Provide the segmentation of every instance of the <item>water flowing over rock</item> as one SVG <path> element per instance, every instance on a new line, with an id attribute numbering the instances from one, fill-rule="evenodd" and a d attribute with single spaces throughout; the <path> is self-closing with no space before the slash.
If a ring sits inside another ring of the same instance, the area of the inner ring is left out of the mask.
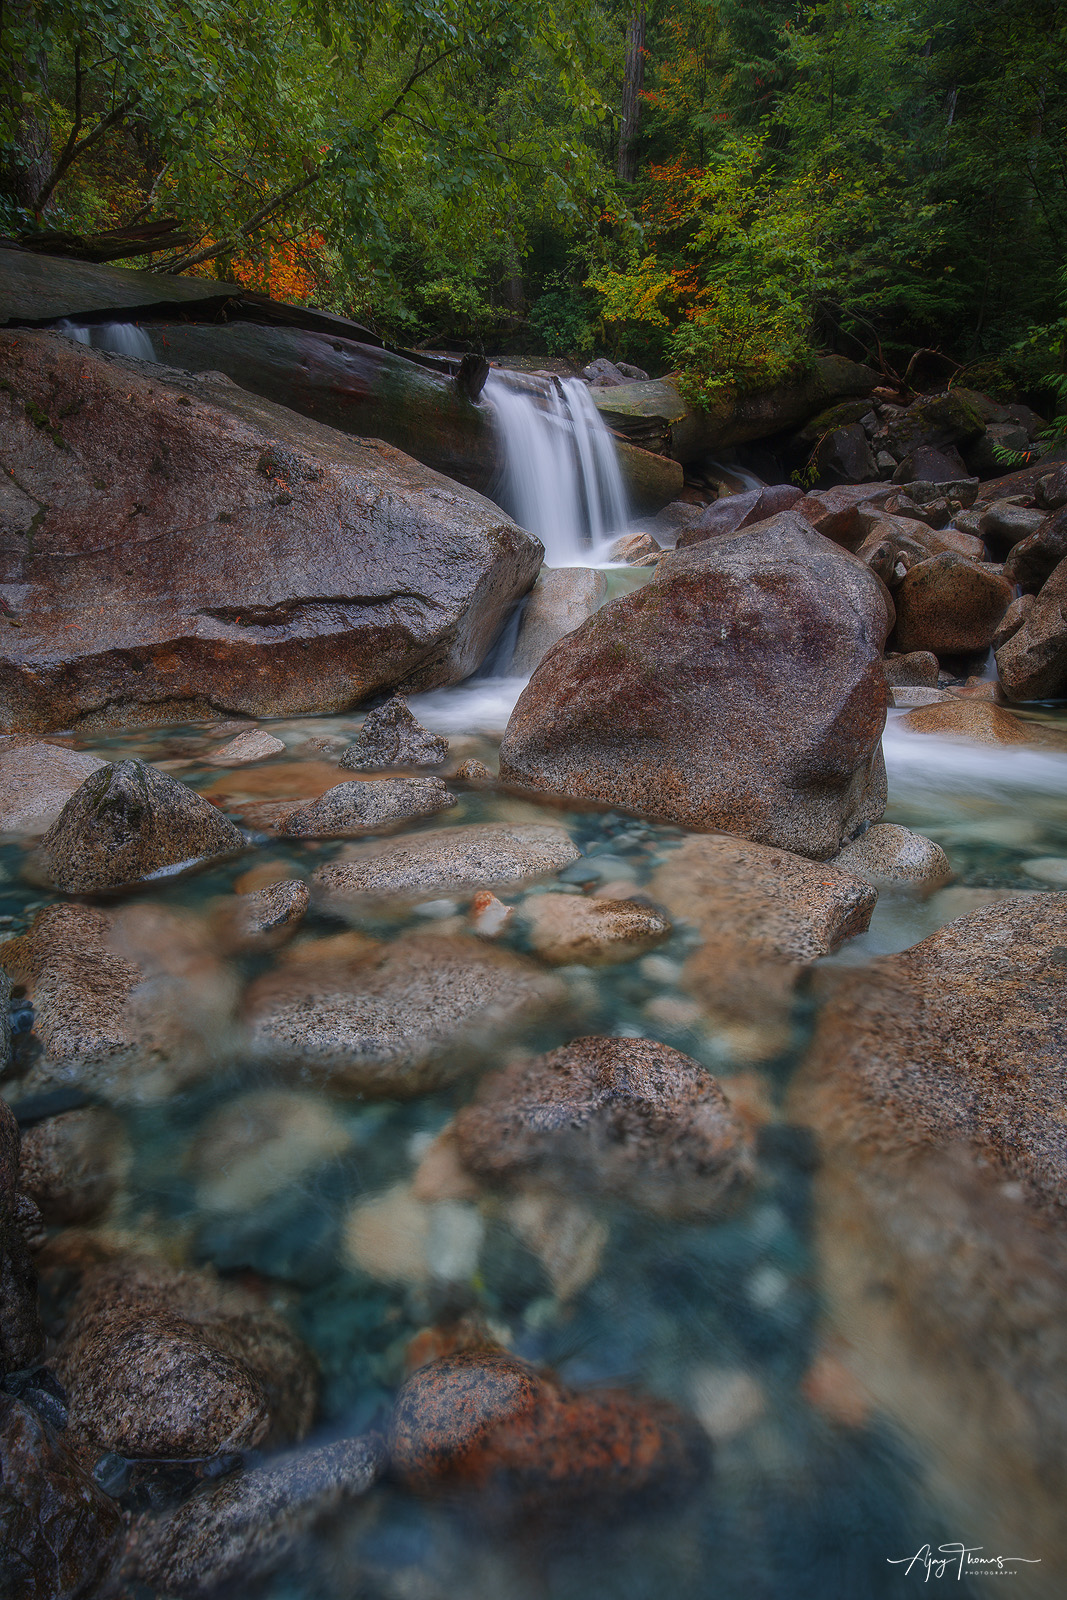
<path id="1" fill-rule="evenodd" d="M 516 705 L 500 753 L 500 777 L 511 784 L 608 804 L 695 828 L 731 832 L 819 859 L 830 855 L 885 808 L 885 781 L 879 745 L 887 694 L 880 656 L 891 619 L 887 592 L 869 570 L 814 532 L 803 518 L 789 511 L 749 529 L 666 556 L 642 591 L 606 606 L 549 652 Z"/>
<path id="2" fill-rule="evenodd" d="M 942 848 L 932 840 L 905 828 L 892 824 L 879 823 L 873 826 L 836 856 L 831 864 L 862 879 L 878 888 L 914 888 L 928 894 L 953 875 L 950 863 Z"/>
<path id="3" fill-rule="evenodd" d="M 454 1080 L 479 1057 L 565 1003 L 564 985 L 527 959 L 470 937 L 411 933 L 388 945 L 362 940 L 357 950 L 325 948 L 316 960 L 298 945 L 290 958 L 252 985 L 245 1004 L 254 1055 L 261 1060 L 323 1080 L 336 1092 L 406 1098 Z"/>
<path id="4" fill-rule="evenodd" d="M 446 759 L 449 747 L 446 740 L 423 727 L 412 714 L 402 696 L 394 696 L 388 701 L 368 714 L 357 738 L 341 755 L 340 766 L 351 770 L 372 771 L 403 767 L 438 766 Z"/>
<path id="5" fill-rule="evenodd" d="M 572 1188 L 612 1194 L 664 1214 L 700 1214 L 716 1208 L 748 1175 L 750 1160 L 744 1130 L 714 1078 L 694 1060 L 667 1046 L 648 1039 L 585 1037 L 533 1060 L 516 1063 L 482 1081 L 474 1103 L 460 1111 L 453 1126 L 456 1145 L 464 1165 L 480 1178 L 495 1183 L 570 1192 Z"/>
<path id="6" fill-rule="evenodd" d="M 80 1600 L 106 1582 L 121 1545 L 122 1515 L 115 1503 L 99 1488 L 66 1445 L 30 1406 L 0 1391 L 0 1590 L 8 1600 Z"/>
<path id="7" fill-rule="evenodd" d="M 70 1396 L 70 1434 L 101 1450 L 142 1457 L 205 1457 L 224 1451 L 283 1443 L 304 1436 L 313 1417 L 318 1389 L 313 1358 L 283 1320 L 249 1291 L 223 1286 L 207 1273 L 183 1272 L 150 1258 L 124 1258 L 87 1270 L 56 1356 L 57 1371 Z"/>
<path id="8" fill-rule="evenodd" d="M 246 841 L 238 828 L 190 787 L 138 760 L 127 760 L 95 771 L 76 790 L 41 843 L 38 859 L 46 879 L 60 889 L 71 894 L 91 893 L 131 884 L 163 869 L 244 850 Z"/>
<path id="9" fill-rule="evenodd" d="M 438 1360 L 416 1372 L 401 1389 L 394 1410 L 389 1442 L 391 1470 L 404 1485 L 422 1494 L 479 1490 L 479 1508 L 488 1517 L 511 1510 L 566 1509 L 569 1504 L 617 1500 L 661 1489 L 678 1498 L 707 1467 L 707 1445 L 694 1423 L 666 1402 L 636 1398 L 616 1389 L 579 1393 L 503 1351 L 473 1348 Z"/>
<path id="10" fill-rule="evenodd" d="M 144 1518 L 132 1529 L 123 1566 L 124 1574 L 150 1586 L 154 1592 L 181 1600 L 213 1600 L 233 1585 L 261 1579 L 299 1553 L 302 1544 L 324 1520 L 363 1497 L 376 1483 L 383 1465 L 383 1446 L 372 1434 L 290 1454 L 231 1477 L 208 1493 L 200 1494 L 164 1518 Z"/>
<path id="11" fill-rule="evenodd" d="M 604 573 L 596 569 L 579 567 L 546 568 L 542 571 L 526 602 L 513 655 L 507 670 L 518 677 L 529 675 L 557 642 L 578 627 L 603 604 L 607 596 L 607 581 Z"/>
<path id="12" fill-rule="evenodd" d="M 15 509 L 0 590 L 23 626 L 5 630 L 0 665 L 0 712 L 7 727 L 36 732 L 86 721 L 109 725 L 218 715 L 220 710 L 257 716 L 345 710 L 401 682 L 422 689 L 460 680 L 478 666 L 512 606 L 537 576 L 542 547 L 491 504 L 376 441 L 350 439 L 211 375 L 195 378 L 96 353 L 53 334 L 0 332 L 5 475 L 14 469 L 25 504 Z"/>

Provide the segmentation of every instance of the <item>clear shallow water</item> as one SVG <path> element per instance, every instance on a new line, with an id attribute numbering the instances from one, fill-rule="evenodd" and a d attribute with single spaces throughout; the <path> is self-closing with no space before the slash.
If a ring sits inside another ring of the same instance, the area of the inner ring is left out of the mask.
<path id="1" fill-rule="evenodd" d="M 532 1221 L 501 1198 L 425 1203 L 417 1232 L 405 1198 L 429 1144 L 472 1093 L 473 1078 L 408 1103 L 361 1103 L 289 1083 L 317 1108 L 303 1156 L 290 1140 L 240 1142 L 241 1112 L 273 1085 L 238 1058 L 168 1100 L 123 1110 L 133 1159 L 107 1228 L 268 1290 L 319 1356 L 323 1396 L 314 1442 L 380 1424 L 404 1375 L 410 1342 L 426 1328 L 475 1313 L 517 1354 L 552 1367 L 577 1387 L 610 1384 L 673 1399 L 701 1420 L 715 1446 L 715 1474 L 698 1495 L 616 1520 L 583 1516 L 572 1525 L 502 1531 L 465 1512 L 424 1505 L 386 1486 L 336 1520 L 263 1592 L 278 1600 L 662 1600 L 764 1600 L 890 1600 L 921 1583 L 888 1562 L 961 1534 L 930 1488 L 927 1449 L 849 1376 L 826 1325 L 820 1250 L 813 1233 L 811 1136 L 787 1121 L 782 1101 L 813 1024 L 810 1003 L 798 997 L 788 1037 L 760 1052 L 758 1034 L 742 1041 L 704 1015 L 679 982 L 697 935 L 682 927 L 652 955 L 613 969 L 563 969 L 577 1020 L 549 1019 L 520 1044 L 519 1053 L 551 1048 L 577 1033 L 611 1032 L 663 1039 L 708 1065 L 752 1125 L 758 1155 L 752 1188 L 730 1211 L 703 1222 L 663 1221 L 626 1204 L 561 1193 L 557 1210 Z M 849 963 L 910 944 L 991 894 L 1039 889 L 1025 863 L 1067 855 L 1067 759 L 1023 751 L 991 751 L 905 732 L 892 723 L 886 737 L 891 819 L 938 837 L 959 877 L 927 901 L 883 895 L 870 932 L 832 960 Z M 76 742 L 104 756 L 139 753 L 217 797 L 275 797 L 319 763 L 299 752 L 307 737 L 352 737 L 358 717 L 270 723 L 292 755 L 229 773 L 202 762 L 219 737 L 203 726 L 144 731 Z M 683 835 L 616 814 L 565 812 L 474 792 L 424 828 L 522 816 L 564 825 L 585 856 L 564 882 L 645 882 Z M 412 699 L 416 716 L 453 740 L 453 755 L 490 758 L 524 680 L 494 679 Z M 268 842 L 209 872 L 153 885 L 153 900 L 198 916 L 255 862 L 269 859 L 304 877 L 343 846 Z M 0 909 L 15 928 L 50 898 L 22 879 L 20 846 L 4 847 Z M 360 1225 L 373 1203 L 388 1246 L 370 1251 Z M 385 936 L 427 923 L 418 908 L 372 930 Z M 308 936 L 335 934 L 343 925 L 313 914 Z M 1010 1592 L 1054 1596 L 1038 1579 Z M 264 964 L 256 956 L 238 964 L 242 981 Z M 956 1583 L 956 1594 L 984 1593 L 979 1581 Z"/>

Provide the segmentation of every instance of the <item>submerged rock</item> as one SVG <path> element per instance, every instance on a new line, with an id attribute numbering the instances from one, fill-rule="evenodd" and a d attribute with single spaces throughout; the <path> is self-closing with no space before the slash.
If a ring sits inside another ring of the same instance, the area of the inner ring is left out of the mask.
<path id="1" fill-rule="evenodd" d="M 294 1557 L 319 1524 L 367 1493 L 379 1477 L 383 1463 L 383 1446 L 374 1434 L 282 1456 L 253 1471 L 237 1474 L 161 1519 L 143 1518 L 133 1529 L 127 1545 L 123 1574 L 174 1600 L 207 1600 L 233 1590 L 230 1586 L 260 1579 Z"/>
<path id="2" fill-rule="evenodd" d="M 56 1355 L 56 1370 L 69 1395 L 69 1427 L 73 1437 L 99 1450 L 140 1457 L 195 1458 L 243 1448 L 267 1447 L 303 1437 L 314 1415 L 317 1385 L 314 1360 L 284 1320 L 248 1291 L 222 1286 L 206 1272 L 184 1272 L 150 1258 L 122 1258 L 86 1272 Z"/>
<path id="3" fill-rule="evenodd" d="M 324 1080 L 338 1092 L 404 1097 L 425 1092 L 460 1075 L 480 1056 L 565 1002 L 564 984 L 522 957 L 470 937 L 412 933 L 384 946 L 367 940 L 358 952 L 308 961 L 297 945 L 292 956 L 251 986 L 245 1007 L 256 1057 Z"/>
<path id="4" fill-rule="evenodd" d="M 424 728 L 411 713 L 403 697 L 394 696 L 382 706 L 369 712 L 355 741 L 342 753 L 339 764 L 343 768 L 367 771 L 404 767 L 437 766 L 447 758 L 448 741 Z"/>
<path id="5" fill-rule="evenodd" d="M 20 1187 L 37 1205 L 46 1224 L 78 1224 L 92 1221 L 107 1208 L 119 1184 L 130 1155 L 120 1118 L 104 1108 L 90 1106 L 66 1112 L 35 1123 L 23 1133 L 20 1166 Z"/>
<path id="6" fill-rule="evenodd" d="M 518 676 L 529 675 L 558 641 L 572 632 L 601 606 L 607 597 L 607 581 L 604 573 L 594 568 L 582 567 L 546 568 L 541 572 L 526 602 L 514 651 L 507 671 Z M 617 555 L 612 559 L 626 559 Z"/>
<path id="7" fill-rule="evenodd" d="M 501 1350 L 472 1348 L 433 1362 L 410 1377 L 396 1400 L 389 1441 L 390 1471 L 407 1487 L 422 1495 L 475 1490 L 483 1513 L 491 1516 L 502 1511 L 563 1510 L 576 1503 L 609 1502 L 661 1490 L 677 1500 L 707 1468 L 707 1446 L 702 1434 L 689 1418 L 664 1401 L 637 1398 L 618 1390 L 577 1392 Z"/>
<path id="8" fill-rule="evenodd" d="M 25 1229 L 27 1204 L 19 1191 L 20 1175 L 20 1133 L 15 1117 L 4 1100 L 0 1099 L 0 1374 L 32 1366 L 42 1353 L 44 1334 L 38 1311 L 36 1274 L 29 1256 Z M 0 1476 L 0 1494 L 5 1480 Z M 4 1555 L 0 1551 L 0 1573 Z"/>
<path id="9" fill-rule="evenodd" d="M 201 1075 L 229 1051 L 236 1000 L 234 978 L 205 944 L 203 924 L 168 908 L 141 903 L 113 913 L 79 905 L 55 905 L 39 913 L 27 934 L 0 946 L 0 960 L 9 974 L 26 987 L 34 1008 L 34 1033 L 42 1048 L 20 1086 L 20 1095 L 74 1086 L 116 1103 L 156 1099 Z"/>
<path id="10" fill-rule="evenodd" d="M 859 839 L 846 846 L 832 861 L 832 865 L 879 888 L 907 887 L 920 889 L 925 893 L 931 892 L 953 876 L 949 860 L 940 846 L 922 835 L 897 825 L 881 823 L 873 826 Z"/>
<path id="11" fill-rule="evenodd" d="M 290 836 L 353 836 L 375 832 L 395 822 L 420 819 L 446 810 L 457 803 L 440 778 L 426 777 L 385 779 L 370 781 L 355 780 L 334 786 L 318 799 L 288 813 L 279 825 L 279 831 Z"/>
<path id="12" fill-rule="evenodd" d="M 517 703 L 500 750 L 500 779 L 529 788 L 606 803 L 634 813 L 702 829 L 721 829 L 818 858 L 829 856 L 885 807 L 885 776 L 879 747 L 888 695 L 880 658 L 891 617 L 887 592 L 865 566 L 816 534 L 800 516 L 788 511 L 754 528 L 664 556 L 653 580 L 637 593 L 605 606 L 550 653 Z"/>
<path id="13" fill-rule="evenodd" d="M 123 1517 L 117 1506 L 96 1484 L 66 1445 L 30 1406 L 0 1390 L 0 1590 L 7 1600 L 81 1600 L 105 1583 L 121 1548 Z"/>
<path id="14" fill-rule="evenodd" d="M 238 903 L 233 913 L 233 928 L 239 940 L 260 943 L 267 939 L 276 943 L 295 934 L 306 914 L 309 898 L 308 884 L 296 879 L 284 879 L 237 897 Z"/>
<path id="15" fill-rule="evenodd" d="M 0 572 L 0 582 L 15 586 L 22 628 L 4 630 L 0 657 L 0 724 L 35 733 L 86 722 L 111 726 L 238 713 L 255 717 L 342 712 L 398 686 L 428 688 L 462 680 L 478 666 L 512 607 L 535 579 L 543 553 L 540 543 L 481 496 L 425 468 L 377 438 L 352 438 L 238 387 L 215 371 L 196 376 L 103 354 L 50 332 L 4 329 L 0 351 L 8 387 L 0 396 L 5 467 L 14 467 L 25 494 Z M 286 333 L 274 328 L 254 331 L 276 346 Z"/>
<path id="16" fill-rule="evenodd" d="M 744 1130 L 714 1078 L 698 1063 L 670 1047 L 646 1038 L 581 1037 L 547 1055 L 515 1064 L 483 1080 L 474 1103 L 460 1111 L 454 1123 L 454 1138 L 462 1163 L 481 1179 L 537 1189 L 567 1187 L 610 1193 L 666 1214 L 698 1214 L 714 1208 L 748 1175 L 750 1157 Z"/>
<path id="17" fill-rule="evenodd" d="M 244 1094 L 222 1107 L 198 1128 L 187 1162 L 196 1180 L 198 1205 L 209 1212 L 226 1213 L 252 1209 L 268 1202 L 279 1190 L 298 1183 L 317 1167 L 347 1151 L 352 1139 L 337 1111 L 320 1096 L 279 1089 L 261 1089 Z"/>
<path id="18" fill-rule="evenodd" d="M 910 711 L 900 719 L 899 725 L 919 733 L 944 735 L 965 738 L 984 744 L 997 745 L 1025 745 L 1058 749 L 1067 749 L 1067 734 L 1056 728 L 1025 720 L 1000 706 L 978 699 L 947 699 L 935 705 L 924 706 Z"/>
<path id="19" fill-rule="evenodd" d="M 588 898 L 584 896 L 547 893 L 529 897 L 522 905 L 520 915 L 529 927 L 531 943 L 541 958 L 557 966 L 575 963 L 596 966 L 628 961 L 656 946 L 670 935 L 670 922 L 651 907 L 623 899 Z"/>
<path id="20" fill-rule="evenodd" d="M 404 896 L 424 898 L 479 889 L 512 887 L 557 871 L 580 858 L 581 853 L 565 830 L 550 825 L 481 823 L 434 830 L 409 837 L 353 847 L 314 873 L 315 896 L 330 908 L 343 910 L 345 902 L 362 897 Z"/>
<path id="21" fill-rule="evenodd" d="M 107 764 L 97 757 L 61 746 L 15 738 L 0 741 L 0 832 L 43 834 L 54 822 L 71 796 L 86 778 Z"/>
<path id="22" fill-rule="evenodd" d="M 233 823 L 188 786 L 138 760 L 125 760 L 89 776 L 73 794 L 42 841 L 39 852 L 40 867 L 49 882 L 67 893 L 82 894 L 125 886 L 165 869 L 245 849 L 245 838 Z"/>
<path id="23" fill-rule="evenodd" d="M 208 764 L 220 766 L 231 766 L 247 764 L 285 753 L 287 748 L 284 743 L 264 729 L 254 728 L 242 732 L 206 757 Z"/>

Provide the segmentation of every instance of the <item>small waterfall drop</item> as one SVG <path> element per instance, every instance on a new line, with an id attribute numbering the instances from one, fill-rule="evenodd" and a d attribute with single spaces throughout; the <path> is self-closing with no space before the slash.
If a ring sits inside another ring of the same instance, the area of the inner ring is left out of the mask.
<path id="1" fill-rule="evenodd" d="M 548 566 L 587 565 L 605 557 L 601 547 L 625 530 L 628 519 L 627 500 L 612 436 L 600 416 L 587 387 L 580 379 L 548 380 L 527 379 L 498 371 L 491 374 L 484 393 L 494 412 L 503 448 L 504 463 L 499 501 L 520 525 L 542 540 Z"/>
<path id="2" fill-rule="evenodd" d="M 78 324 L 65 319 L 56 325 L 57 330 L 80 343 L 89 345 L 94 348 L 142 360 L 152 361 L 156 359 L 151 339 L 144 329 L 132 323 L 118 321 L 93 325 Z"/>

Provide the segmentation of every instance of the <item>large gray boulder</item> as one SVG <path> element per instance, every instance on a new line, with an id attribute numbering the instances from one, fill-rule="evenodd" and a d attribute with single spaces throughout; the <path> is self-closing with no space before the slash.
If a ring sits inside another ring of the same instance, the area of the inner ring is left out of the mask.
<path id="1" fill-rule="evenodd" d="M 603 572 L 593 568 L 571 567 L 555 569 L 544 567 L 528 599 L 522 618 L 514 652 L 508 670 L 515 675 L 529 675 L 553 645 L 584 622 L 607 598 L 607 581 Z"/>
<path id="2" fill-rule="evenodd" d="M 426 688 L 458 681 L 478 667 L 510 609 L 535 579 L 543 553 L 540 544 L 488 501 L 377 441 L 353 439 L 240 389 L 215 373 L 198 378 L 100 353 L 51 333 L 2 331 L 0 335 L 0 466 L 9 485 L 1 507 L 0 593 L 22 627 L 4 629 L 0 654 L 0 724 L 21 731 L 219 716 L 219 712 L 280 715 L 343 711 L 394 685 Z"/>
<path id="3" fill-rule="evenodd" d="M 887 592 L 866 566 L 817 534 L 800 515 L 787 511 L 758 526 L 663 557 L 653 581 L 636 593 L 604 607 L 547 655 L 516 705 L 500 753 L 500 779 L 518 786 L 602 803 L 698 829 L 728 832 L 823 860 L 885 808 L 885 777 L 879 748 L 887 698 L 881 655 L 892 614 Z"/>

